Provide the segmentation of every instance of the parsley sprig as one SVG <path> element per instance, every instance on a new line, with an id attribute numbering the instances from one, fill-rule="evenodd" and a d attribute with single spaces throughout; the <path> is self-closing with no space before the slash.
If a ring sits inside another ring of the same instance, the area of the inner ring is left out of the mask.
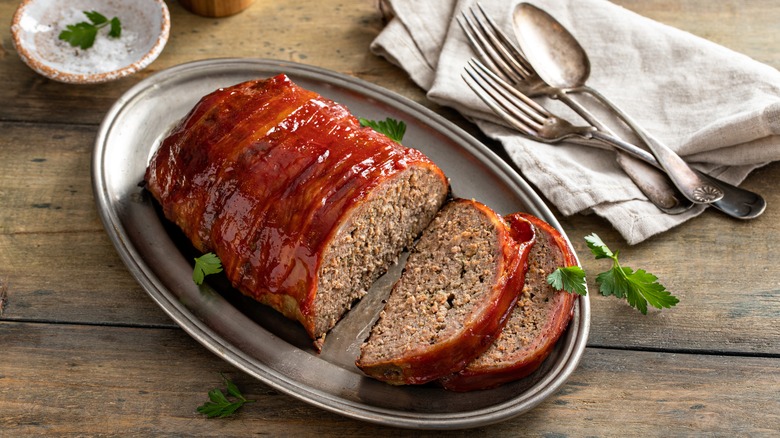
<path id="1" fill-rule="evenodd" d="M 583 296 L 587 295 L 585 276 L 586 277 L 584 270 L 578 266 L 563 267 L 557 269 L 547 277 L 547 281 L 551 286 L 557 290 L 564 290 L 572 293 L 576 293 Z"/>
<path id="2" fill-rule="evenodd" d="M 198 257 L 194 258 L 195 263 L 192 276 L 194 282 L 199 285 L 203 283 L 205 276 L 222 272 L 222 266 L 221 261 L 217 255 L 211 252 L 210 252 Z"/>
<path id="3" fill-rule="evenodd" d="M 228 394 L 223 393 L 221 389 L 217 388 L 207 392 L 210 400 L 197 408 L 197 412 L 205 415 L 209 418 L 221 418 L 229 416 L 245 404 L 255 402 L 255 400 L 249 400 L 244 397 L 236 385 L 221 373 L 220 373 L 226 385 L 226 390 Z M 231 401 L 228 396 L 232 397 L 236 400 Z"/>
<path id="4" fill-rule="evenodd" d="M 406 131 L 406 124 L 402 121 L 387 117 L 384 121 L 379 121 L 363 118 L 359 118 L 360 125 L 370 127 L 376 131 L 381 133 L 398 143 L 401 143 Z"/>
<path id="5" fill-rule="evenodd" d="M 586 243 L 596 259 L 612 259 L 612 267 L 607 271 L 600 273 L 596 278 L 596 282 L 599 286 L 600 293 L 605 296 L 613 296 L 626 299 L 629 305 L 637 309 L 643 314 L 647 313 L 648 304 L 659 309 L 672 307 L 678 303 L 679 299 L 666 290 L 664 286 L 658 282 L 656 276 L 642 269 L 633 270 L 632 268 L 621 266 L 618 259 L 619 251 L 612 252 L 597 234 L 593 233 L 585 237 Z M 585 272 L 578 266 L 572 266 L 557 269 L 547 277 L 548 283 L 558 290 L 564 290 L 582 295 L 586 295 L 585 282 Z"/>
<path id="6" fill-rule="evenodd" d="M 95 11 L 83 11 L 89 20 L 89 22 L 79 22 L 75 24 L 67 25 L 65 30 L 61 31 L 58 38 L 67 42 L 74 47 L 79 47 L 84 50 L 93 46 L 99 29 L 110 25 L 108 36 L 112 38 L 119 38 L 121 35 L 121 22 L 116 16 L 110 20 L 105 16 Z"/>

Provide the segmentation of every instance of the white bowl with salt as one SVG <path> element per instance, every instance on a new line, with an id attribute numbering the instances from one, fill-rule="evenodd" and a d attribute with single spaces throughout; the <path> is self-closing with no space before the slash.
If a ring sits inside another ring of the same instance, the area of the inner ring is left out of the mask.
<path id="1" fill-rule="evenodd" d="M 14 46 L 21 59 L 39 74 L 60 82 L 85 84 L 106 82 L 127 76 L 145 68 L 159 56 L 167 41 L 170 29 L 170 15 L 164 0 L 23 0 L 14 15 L 11 27 Z"/>

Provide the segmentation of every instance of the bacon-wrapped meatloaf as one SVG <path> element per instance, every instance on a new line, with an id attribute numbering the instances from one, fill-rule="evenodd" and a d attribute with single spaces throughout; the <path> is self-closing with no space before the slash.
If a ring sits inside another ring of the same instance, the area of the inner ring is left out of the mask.
<path id="1" fill-rule="evenodd" d="M 264 80 L 250 81 L 216 91 L 202 98 L 165 140 L 153 156 L 145 174 L 146 187 L 159 202 L 166 217 L 180 227 L 198 251 L 216 253 L 222 261 L 226 276 L 238 290 L 300 322 L 318 346 L 335 323 L 429 223 L 448 195 L 448 182 L 441 170 L 419 151 L 405 147 L 368 128 L 361 127 L 357 119 L 343 106 L 294 84 L 284 74 Z"/>

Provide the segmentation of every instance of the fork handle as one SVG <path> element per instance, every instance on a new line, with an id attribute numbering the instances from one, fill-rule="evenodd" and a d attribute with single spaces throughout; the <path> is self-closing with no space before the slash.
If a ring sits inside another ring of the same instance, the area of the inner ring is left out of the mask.
<path id="1" fill-rule="evenodd" d="M 766 201 L 762 196 L 754 192 L 738 187 L 716 178 L 710 176 L 693 168 L 699 177 L 723 191 L 724 195 L 722 199 L 712 202 L 711 205 L 732 217 L 745 220 L 758 217 L 765 211 Z M 594 140 L 621 150 L 654 166 L 659 169 L 663 169 L 653 155 L 638 147 L 619 138 L 597 130 L 593 130 L 588 133 L 585 140 Z"/>
<path id="2" fill-rule="evenodd" d="M 638 158 L 616 149 L 616 162 L 640 190 L 657 208 L 668 214 L 680 214 L 690 209 L 693 205 L 674 185 L 663 171 L 647 164 Z M 557 90 L 549 96 L 559 100 L 573 110 L 585 120 L 597 129 L 614 137 L 618 137 L 608 126 L 603 123 L 586 107 L 563 90 Z"/>
<path id="3" fill-rule="evenodd" d="M 722 190 L 717 186 L 710 183 L 692 168 L 677 154 L 665 145 L 653 137 L 642 128 L 628 115 L 598 91 L 588 86 L 580 86 L 579 90 L 586 92 L 598 99 L 601 103 L 615 114 L 646 144 L 658 162 L 684 196 L 695 203 L 708 204 L 721 199 L 724 195 Z M 562 90 L 563 95 L 567 95 L 567 90 Z"/>

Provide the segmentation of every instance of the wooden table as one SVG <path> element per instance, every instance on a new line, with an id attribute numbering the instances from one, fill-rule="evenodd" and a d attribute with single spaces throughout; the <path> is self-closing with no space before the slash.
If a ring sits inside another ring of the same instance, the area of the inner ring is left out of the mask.
<path id="1" fill-rule="evenodd" d="M 226 56 L 274 58 L 311 64 L 362 78 L 418 101 L 473 131 L 456 113 L 432 105 L 402 71 L 367 50 L 384 23 L 374 1 L 303 0 L 287 2 L 260 0 L 243 13 L 224 19 L 200 18 L 171 1 L 172 35 L 162 55 L 148 69 L 132 77 L 103 85 L 79 86 L 56 83 L 39 76 L 21 62 L 5 30 L 0 47 L 0 407 L 0 436 L 77 435 L 321 435 L 364 436 L 396 434 L 400 431 L 356 421 L 314 407 L 272 389 L 226 364 L 184 333 L 154 303 L 128 273 L 106 235 L 96 211 L 90 180 L 91 153 L 98 125 L 113 102 L 130 87 L 152 73 L 186 61 Z M 753 173 L 743 185 L 766 195 L 770 207 L 761 218 L 739 223 L 713 211 L 637 246 L 628 248 L 607 223 L 594 216 L 560 217 L 564 228 L 582 255 L 588 254 L 582 237 L 594 231 L 619 248 L 626 264 L 651 270 L 682 300 L 676 308 L 643 316 L 616 299 L 592 294 L 592 330 L 582 363 L 562 389 L 537 408 L 520 417 L 479 430 L 480 435 L 513 436 L 520 434 L 560 436 L 677 435 L 708 433 L 719 435 L 775 435 L 780 428 L 780 279 L 778 270 L 780 222 L 780 165 L 772 164 Z M 773 0 L 618 0 L 619 4 L 639 13 L 689 31 L 780 68 L 779 5 Z M 220 382 L 219 371 L 231 377 L 249 397 L 258 400 L 230 419 L 207 420 L 194 410 Z M 1 0 L 0 23 L 9 23 L 18 1 Z M 582 256 L 586 270 L 597 273 L 604 263 Z"/>

